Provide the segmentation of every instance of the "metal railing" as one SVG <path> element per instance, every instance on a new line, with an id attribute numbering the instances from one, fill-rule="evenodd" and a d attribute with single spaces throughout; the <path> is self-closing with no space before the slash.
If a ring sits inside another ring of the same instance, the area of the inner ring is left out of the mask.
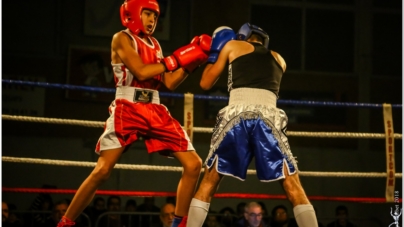
<path id="1" fill-rule="evenodd" d="M 158 225 L 160 222 L 159 215 L 161 214 L 158 212 L 115 212 L 107 211 L 98 216 L 98 218 L 96 219 L 94 227 L 152 227 Z"/>
<path id="2" fill-rule="evenodd" d="M 90 216 L 83 212 L 76 221 L 76 226 L 79 227 L 152 227 L 157 226 L 160 222 L 159 215 L 161 214 L 157 212 L 124 212 L 120 211 L 118 212 L 106 211 L 98 216 L 95 220 L 91 220 Z M 41 227 L 43 224 L 35 222 L 34 218 L 38 215 L 42 215 L 47 218 L 51 218 L 53 212 L 49 211 L 10 211 L 10 213 L 15 213 L 23 225 L 20 227 Z M 383 227 L 383 222 L 376 218 L 357 218 L 353 217 L 349 220 L 357 226 L 376 227 Z M 329 217 L 328 218 L 322 217 L 318 217 L 318 221 L 325 226 L 335 220 L 335 218 Z M 219 217 L 218 220 L 225 215 L 221 214 L 215 213 L 209 213 L 208 216 L 215 216 Z M 236 216 L 234 216 L 234 224 L 236 221 Z"/>
<path id="3" fill-rule="evenodd" d="M 53 218 L 52 217 L 53 212 L 51 211 L 46 211 L 28 210 L 24 211 L 18 210 L 11 210 L 10 209 L 9 214 L 15 214 L 22 227 L 40 227 L 45 226 L 45 221 L 46 221 Z M 85 213 L 81 213 L 78 219 L 78 220 L 83 223 L 87 223 L 82 227 L 92 227 L 92 225 L 90 217 Z M 38 215 L 41 216 L 41 221 L 38 221 Z M 56 227 L 57 222 L 55 222 L 55 227 Z M 16 227 L 19 225 L 15 225 Z"/>

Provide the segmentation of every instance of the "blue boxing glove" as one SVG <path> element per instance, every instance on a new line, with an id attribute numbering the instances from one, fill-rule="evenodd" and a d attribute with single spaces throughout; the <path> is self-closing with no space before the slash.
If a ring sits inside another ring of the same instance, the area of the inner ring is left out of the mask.
<path id="1" fill-rule="evenodd" d="M 216 29 L 213 33 L 212 38 L 212 42 L 210 48 L 210 53 L 208 58 L 207 63 L 214 63 L 216 62 L 220 52 L 224 46 L 228 41 L 233 40 L 237 37 L 234 31 L 229 27 L 225 26 L 221 26 Z"/>

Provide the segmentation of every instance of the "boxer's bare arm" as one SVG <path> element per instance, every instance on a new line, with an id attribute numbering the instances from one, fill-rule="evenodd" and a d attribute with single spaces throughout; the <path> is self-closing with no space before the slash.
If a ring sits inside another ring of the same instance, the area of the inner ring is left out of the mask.
<path id="1" fill-rule="evenodd" d="M 232 49 L 230 44 L 233 41 L 229 41 L 229 42 L 225 44 L 222 50 L 221 50 L 216 62 L 213 64 L 207 64 L 203 72 L 202 77 L 200 82 L 200 86 L 203 90 L 207 90 L 211 89 L 214 84 L 216 83 L 228 62 L 229 55 Z"/>
<path id="2" fill-rule="evenodd" d="M 200 87 L 204 90 L 209 90 L 216 82 L 219 78 L 220 74 L 212 73 L 212 68 L 214 68 L 214 64 L 207 64 L 205 67 L 200 83 Z"/>
<path id="3" fill-rule="evenodd" d="M 271 54 L 273 55 L 275 59 L 282 68 L 284 73 L 286 70 L 286 63 L 282 56 L 278 53 L 274 51 L 271 50 Z"/>
<path id="4" fill-rule="evenodd" d="M 162 81 L 168 89 L 172 91 L 176 89 L 188 76 L 189 74 L 184 71 L 183 68 L 179 68 L 179 69 L 173 72 L 166 72 L 163 77 Z"/>
<path id="5" fill-rule="evenodd" d="M 153 78 L 155 75 L 159 75 L 165 71 L 165 67 L 161 64 L 157 63 L 158 64 L 144 64 L 141 58 L 136 51 L 133 45 L 133 42 L 130 37 L 126 34 L 122 32 L 117 32 L 113 37 L 111 47 L 111 55 L 113 63 L 123 63 L 132 73 L 140 81 L 142 81 Z"/>

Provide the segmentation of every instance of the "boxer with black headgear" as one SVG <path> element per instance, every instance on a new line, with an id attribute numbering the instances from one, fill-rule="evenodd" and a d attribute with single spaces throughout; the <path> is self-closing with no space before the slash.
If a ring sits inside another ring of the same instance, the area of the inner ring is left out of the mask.
<path id="1" fill-rule="evenodd" d="M 110 117 L 106 121 L 103 134 L 99 138 L 95 151 L 99 156 L 96 166 L 92 172 L 82 184 L 75 195 L 67 211 L 60 221 L 58 227 L 72 226 L 77 218 L 92 200 L 98 187 L 107 180 L 120 157 L 132 143 L 143 137 L 148 153 L 158 152 L 162 155 L 177 158 L 183 167 L 183 172 L 177 190 L 175 216 L 172 226 L 176 227 L 180 225 L 185 226 L 188 209 L 199 178 L 202 162 L 195 150 L 187 134 L 178 121 L 173 118 L 165 106 L 160 104 L 159 93 L 160 89 L 174 90 L 193 71 L 207 60 L 212 38 L 208 35 L 195 36 L 190 43 L 174 51 L 172 55 L 165 57 L 158 41 L 152 36 L 155 29 L 160 12 L 157 0 L 125 0 L 120 9 L 121 22 L 126 29 L 118 32 L 113 36 L 111 44 L 111 62 L 115 81 L 116 95 L 109 108 Z"/>
<path id="2" fill-rule="evenodd" d="M 209 210 L 211 200 L 224 176 L 230 176 L 245 181 L 247 169 L 254 157 L 255 159 L 256 173 L 259 180 L 263 182 L 279 181 L 285 190 L 287 197 L 292 204 L 297 223 L 301 227 L 317 227 L 317 221 L 313 207 L 310 203 L 299 180 L 297 162 L 291 151 L 286 134 L 286 130 L 288 118 L 285 112 L 276 106 L 281 80 L 286 68 L 286 63 L 280 54 L 269 49 L 269 36 L 263 29 L 249 23 L 244 23 L 236 34 L 231 28 L 223 26 L 218 28 L 213 32 L 211 48 L 207 64 L 204 69 L 200 83 L 201 88 L 205 90 L 212 88 L 225 68 L 228 67 L 228 90 L 230 94 L 228 105 L 219 111 L 211 140 L 210 150 L 205 162 L 205 170 L 203 178 L 191 203 L 188 218 L 188 227 L 201 227 Z"/>
<path id="3" fill-rule="evenodd" d="M 262 38 L 262 43 L 266 49 L 267 47 L 268 49 L 269 41 L 269 35 L 261 28 L 255 25 L 253 25 L 249 23 L 244 23 L 240 28 L 237 34 L 236 35 L 236 39 L 239 40 L 245 40 L 245 41 L 249 39 L 253 33 L 257 34 L 258 35 Z"/>

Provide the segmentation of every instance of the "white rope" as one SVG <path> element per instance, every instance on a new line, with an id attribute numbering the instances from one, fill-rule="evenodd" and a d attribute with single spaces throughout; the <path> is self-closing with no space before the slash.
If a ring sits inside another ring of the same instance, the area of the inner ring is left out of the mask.
<path id="1" fill-rule="evenodd" d="M 311 137 L 332 138 L 343 138 L 370 139 L 385 139 L 386 135 L 383 133 L 364 133 L 344 132 L 308 132 L 302 131 L 298 132 L 294 131 L 291 131 L 287 132 L 288 137 L 289 136 L 304 137 Z M 394 134 L 394 138 L 396 139 L 400 139 L 402 138 L 402 134 Z"/>
<path id="2" fill-rule="evenodd" d="M 22 116 L 2 115 L 2 119 L 5 120 L 23 121 L 32 122 L 43 123 L 60 124 L 73 125 L 89 127 L 95 127 L 100 128 L 104 127 L 105 122 L 90 121 L 82 120 L 61 119 L 57 118 L 48 118 L 40 117 Z"/>
<path id="3" fill-rule="evenodd" d="M 31 158 L 27 158 L 13 157 L 3 156 L 2 159 L 3 162 L 26 163 L 35 164 L 42 164 L 51 165 L 68 166 L 91 167 L 95 167 L 96 163 L 94 162 L 75 161 L 57 160 L 45 159 Z M 299 172 L 299 176 L 316 177 L 377 177 L 382 178 L 388 175 L 384 172 L 379 173 L 375 172 L 322 172 L 306 171 Z M 162 166 L 143 165 L 123 164 L 116 164 L 114 168 L 116 169 L 135 170 L 161 171 L 167 171 L 180 172 L 184 169 L 182 167 Z M 246 174 L 252 175 L 256 175 L 256 170 L 248 170 Z M 402 178 L 402 173 L 396 173 L 394 177 Z"/>
<path id="4" fill-rule="evenodd" d="M 364 133 L 342 132 L 308 132 L 300 131 L 302 132 L 290 131 L 286 133 L 288 136 L 305 137 L 310 137 L 333 138 L 341 138 L 364 139 L 385 139 L 385 133 Z M 104 122 L 81 120 L 60 119 L 56 118 L 48 118 L 38 117 L 22 116 L 2 115 L 2 119 L 5 120 L 23 121 L 43 123 L 60 124 L 75 125 L 89 127 L 104 127 Z M 193 127 L 194 132 L 205 133 L 212 133 L 213 128 Z M 394 136 L 395 139 L 402 139 L 402 134 L 395 133 Z"/>
<path id="5" fill-rule="evenodd" d="M 56 165 L 61 166 L 68 166 L 89 167 L 93 167 L 97 166 L 95 162 L 75 161 L 57 160 L 47 159 L 29 158 L 25 158 L 13 157 L 3 156 L 2 159 L 3 162 L 27 163 L 36 164 Z M 116 164 L 114 168 L 118 169 L 133 170 L 138 170 L 161 171 L 176 171 L 174 172 L 182 171 L 182 167 L 159 166 L 143 165 L 121 164 Z"/>

